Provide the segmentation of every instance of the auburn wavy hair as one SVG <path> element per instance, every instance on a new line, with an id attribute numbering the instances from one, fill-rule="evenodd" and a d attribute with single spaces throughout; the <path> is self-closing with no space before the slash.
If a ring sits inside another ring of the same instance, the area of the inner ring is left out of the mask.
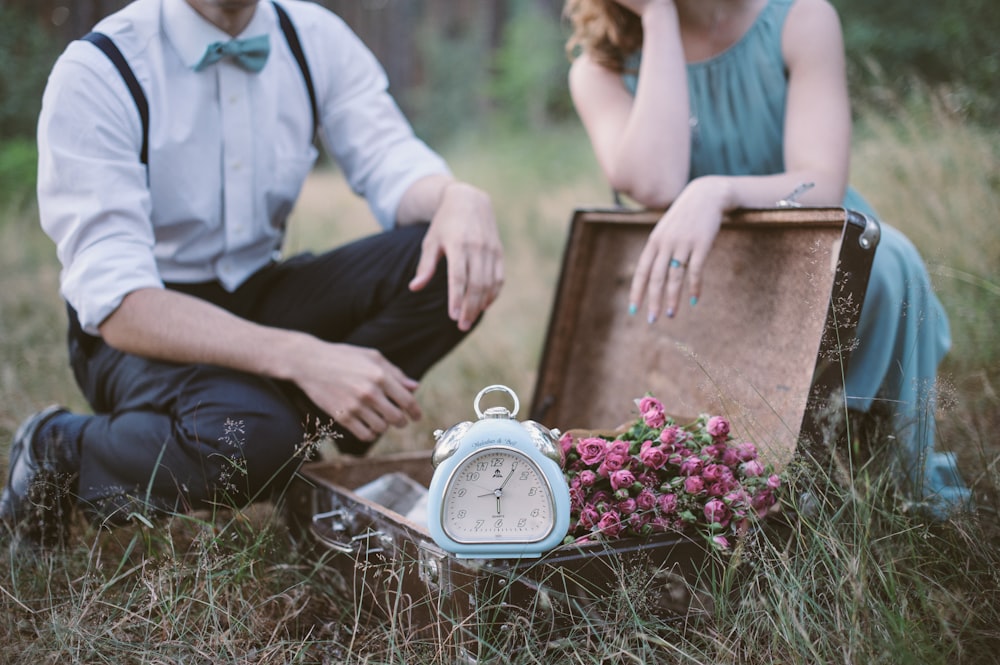
<path id="1" fill-rule="evenodd" d="M 582 50 L 599 64 L 615 72 L 624 72 L 626 57 L 642 48 L 642 28 L 640 19 L 637 15 L 614 0 L 567 0 L 563 12 L 572 25 L 573 32 L 566 45 L 567 54 L 572 61 Z"/>

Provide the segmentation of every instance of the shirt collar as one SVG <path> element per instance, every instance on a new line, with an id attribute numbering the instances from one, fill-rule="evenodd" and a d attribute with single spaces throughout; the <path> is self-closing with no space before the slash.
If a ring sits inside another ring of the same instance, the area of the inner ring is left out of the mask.
<path id="1" fill-rule="evenodd" d="M 205 19 L 184 0 L 163 0 L 163 26 L 168 39 L 177 51 L 185 65 L 192 68 L 200 61 L 208 45 L 220 41 L 225 42 L 233 37 Z M 260 2 L 250 22 L 238 37 L 243 38 L 265 34 L 269 34 L 276 23 L 274 12 L 261 10 L 261 5 L 268 3 Z"/>

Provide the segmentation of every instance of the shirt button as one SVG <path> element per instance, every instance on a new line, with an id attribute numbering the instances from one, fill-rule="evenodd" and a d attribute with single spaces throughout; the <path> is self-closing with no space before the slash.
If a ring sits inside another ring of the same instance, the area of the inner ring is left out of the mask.
<path id="1" fill-rule="evenodd" d="M 234 94 L 230 96 L 228 100 L 231 104 L 235 104 L 239 102 L 239 96 Z"/>
<path id="2" fill-rule="evenodd" d="M 242 164 L 240 161 L 233 161 L 231 165 L 232 170 L 237 171 L 241 170 Z"/>

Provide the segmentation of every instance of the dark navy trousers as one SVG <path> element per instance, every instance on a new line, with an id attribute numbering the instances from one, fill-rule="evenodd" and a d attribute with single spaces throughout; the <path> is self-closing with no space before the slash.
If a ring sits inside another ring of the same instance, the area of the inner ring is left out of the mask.
<path id="1" fill-rule="evenodd" d="M 132 512 L 182 511 L 270 499 L 281 490 L 301 463 L 310 426 L 331 421 L 293 385 L 214 366 L 165 363 L 123 353 L 82 331 L 70 310 L 69 350 L 75 377 L 95 414 L 64 421 L 60 435 L 71 441 L 78 452 L 80 506 L 95 520 L 123 521 Z M 237 315 L 265 325 L 308 332 L 324 340 L 375 348 L 412 378 L 419 378 L 465 336 L 448 316 L 446 267 L 443 259 L 428 287 L 414 294 L 407 287 L 416 269 L 426 225 L 415 225 L 373 235 L 318 256 L 300 255 L 262 269 L 234 292 L 226 292 L 218 283 L 172 284 L 167 286 L 217 304 Z M 339 429 L 336 443 L 342 452 L 363 455 L 369 446 Z"/>

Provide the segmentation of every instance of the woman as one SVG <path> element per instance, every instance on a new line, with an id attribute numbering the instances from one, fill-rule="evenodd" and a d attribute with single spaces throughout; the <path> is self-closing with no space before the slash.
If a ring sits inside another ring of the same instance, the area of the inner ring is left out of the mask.
<path id="1" fill-rule="evenodd" d="M 701 294 L 702 275 L 724 212 L 738 208 L 766 208 L 793 197 L 804 206 L 843 206 L 875 216 L 869 205 L 847 185 L 851 123 L 841 28 L 835 9 L 825 0 L 567 0 L 566 13 L 572 22 L 570 92 L 602 169 L 614 189 L 651 208 L 669 207 L 652 231 L 639 260 L 630 289 L 629 309 L 634 315 L 643 304 L 648 322 L 679 315 L 682 297 L 695 307 Z M 951 345 L 947 318 L 930 285 L 921 257 L 901 232 L 883 223 L 846 386 L 849 409 L 867 413 L 876 398 L 891 405 L 910 481 L 935 515 L 944 516 L 968 503 L 969 493 L 955 471 L 953 455 L 934 454 L 934 386 L 938 364 Z"/>

